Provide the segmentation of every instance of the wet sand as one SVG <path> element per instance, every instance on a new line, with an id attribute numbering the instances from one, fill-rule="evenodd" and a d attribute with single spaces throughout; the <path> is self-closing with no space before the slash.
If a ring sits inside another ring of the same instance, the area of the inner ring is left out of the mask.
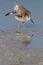
<path id="1" fill-rule="evenodd" d="M 32 36 L 37 35 L 39 32 L 39 35 L 43 35 L 43 32 L 41 31 L 37 32 L 33 31 L 29 31 L 24 33 L 25 32 L 15 31 L 11 30 L 13 31 L 0 31 L 0 65 L 43 65 L 43 48 L 36 49 L 28 48 L 27 47 L 28 44 L 29 46 L 32 41 Z M 32 33 L 29 33 L 30 32 Z"/>
<path id="2" fill-rule="evenodd" d="M 6 46 L 3 46 L 0 50 L 0 65 L 43 65 L 43 49 L 28 49 L 30 48 L 26 49 L 14 48 L 3 48 Z"/>

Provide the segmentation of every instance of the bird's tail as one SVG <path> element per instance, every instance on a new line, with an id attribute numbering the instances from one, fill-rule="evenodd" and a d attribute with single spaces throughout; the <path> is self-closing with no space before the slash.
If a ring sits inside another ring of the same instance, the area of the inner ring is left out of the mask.
<path id="1" fill-rule="evenodd" d="M 16 13 L 13 11 L 12 12 L 6 13 L 5 16 L 11 15 Z"/>
<path id="2" fill-rule="evenodd" d="M 34 21 L 31 19 L 30 19 L 33 24 L 34 24 Z"/>

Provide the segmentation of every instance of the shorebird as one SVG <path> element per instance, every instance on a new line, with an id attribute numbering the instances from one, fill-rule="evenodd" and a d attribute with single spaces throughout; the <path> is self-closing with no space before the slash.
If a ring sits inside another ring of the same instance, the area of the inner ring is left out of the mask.
<path id="1" fill-rule="evenodd" d="M 6 16 L 14 14 L 17 21 L 22 22 L 22 23 L 31 21 L 33 24 L 34 22 L 32 19 L 31 12 L 19 4 L 17 3 L 19 2 L 15 2 L 15 4 L 14 11 L 12 11 L 4 15 Z"/>

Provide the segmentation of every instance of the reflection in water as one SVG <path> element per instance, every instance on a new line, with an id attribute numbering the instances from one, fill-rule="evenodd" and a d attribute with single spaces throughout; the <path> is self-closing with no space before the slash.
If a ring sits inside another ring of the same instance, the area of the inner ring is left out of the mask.
<path id="1" fill-rule="evenodd" d="M 12 30 L 8 30 L 6 31 L 0 31 L 0 45 L 1 47 L 6 46 L 7 47 L 8 45 L 9 49 L 11 47 L 19 47 L 17 46 L 22 47 L 27 47 L 27 45 L 29 45 L 32 41 L 33 34 L 34 35 L 43 35 L 43 31 L 34 31 L 30 30 L 26 31 L 18 31 Z M 10 47 L 9 48 L 9 46 L 10 46 Z"/>
<path id="2" fill-rule="evenodd" d="M 25 46 L 25 47 L 31 43 L 33 34 L 32 36 L 31 36 L 21 32 L 17 31 L 16 34 L 16 39 L 18 40 L 19 44 Z"/>
<path id="3" fill-rule="evenodd" d="M 26 31 L 24 32 L 22 31 L 22 32 L 17 31 L 15 32 L 15 30 L 5 31 L 5 32 L 0 31 L 0 65 L 31 65 L 32 64 L 32 65 L 35 65 L 35 64 L 38 65 L 38 64 L 36 64 L 38 61 L 39 60 L 39 63 L 41 60 L 40 60 L 40 57 L 42 59 L 43 53 L 42 52 L 43 52 L 43 48 L 42 51 L 40 50 L 39 52 L 36 48 L 36 51 L 29 48 L 29 49 L 27 49 L 27 45 L 29 45 L 31 42 L 32 41 L 32 36 L 39 33 L 39 34 L 42 34 L 42 32 L 38 32 L 38 31 L 37 32 L 34 32 L 34 31 L 29 31 L 28 32 Z M 37 46 L 39 46 L 38 44 Z M 22 50 L 21 48 L 23 48 Z M 41 51 L 41 54 L 40 54 Z M 31 62 L 32 59 L 32 62 Z M 34 34 L 32 35 L 32 34 Z M 24 48 L 26 48 L 24 49 Z M 29 35 L 30 34 L 30 35 Z M 40 40 L 39 41 L 40 41 Z M 33 45 L 33 44 L 32 44 Z M 19 47 L 18 47 L 19 46 Z M 41 55 L 42 55 L 42 56 Z"/>

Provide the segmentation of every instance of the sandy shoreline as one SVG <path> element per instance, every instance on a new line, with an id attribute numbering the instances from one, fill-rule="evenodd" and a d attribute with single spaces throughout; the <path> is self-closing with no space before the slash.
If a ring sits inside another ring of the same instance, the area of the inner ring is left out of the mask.
<path id="1" fill-rule="evenodd" d="M 11 31 L 9 32 L 10 31 L 3 32 L 5 31 L 1 32 L 0 33 L 0 65 L 43 65 L 43 48 L 38 48 L 40 49 L 36 48 L 38 49 L 33 48 L 35 49 L 29 48 L 24 48 L 19 46 L 21 42 L 21 44 L 24 44 L 20 46 L 26 45 L 25 46 L 27 45 L 25 44 L 29 45 L 27 44 L 31 43 L 32 38 L 31 35 L 25 33 L 24 35 L 24 33 Z M 31 33 L 32 33 L 32 32 L 31 31 Z M 18 44 L 19 44 L 19 45 L 18 46 Z"/>
<path id="2" fill-rule="evenodd" d="M 4 48 L 2 49 L 0 49 L 0 65 L 43 65 L 43 49 L 28 49 L 30 48 L 26 49 L 14 48 L 5 48 L 7 49 Z"/>

